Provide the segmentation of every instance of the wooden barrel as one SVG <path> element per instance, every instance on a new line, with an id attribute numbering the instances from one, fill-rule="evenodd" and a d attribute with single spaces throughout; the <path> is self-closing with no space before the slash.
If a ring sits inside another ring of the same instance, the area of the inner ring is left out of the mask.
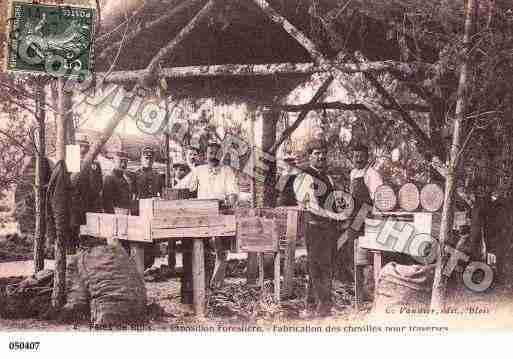
<path id="1" fill-rule="evenodd" d="M 444 192 L 440 185 L 434 183 L 430 183 L 425 185 L 422 189 L 420 195 L 420 202 L 423 209 L 430 212 L 435 212 L 441 209 L 443 204 L 444 198 Z"/>
<path id="2" fill-rule="evenodd" d="M 415 210 L 419 207 L 420 201 L 420 194 L 418 189 L 416 185 L 412 183 L 407 183 L 400 188 L 398 195 L 398 199 L 400 207 L 404 210 L 410 212 Z"/>
<path id="3" fill-rule="evenodd" d="M 391 211 L 396 207 L 397 202 L 397 198 L 394 190 L 391 186 L 387 185 L 380 185 L 376 190 L 374 196 L 374 204 L 377 209 L 384 212 Z"/>

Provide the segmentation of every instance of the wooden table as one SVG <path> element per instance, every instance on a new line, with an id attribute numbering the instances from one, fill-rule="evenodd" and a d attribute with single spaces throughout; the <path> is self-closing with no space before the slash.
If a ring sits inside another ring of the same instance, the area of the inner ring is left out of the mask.
<path id="1" fill-rule="evenodd" d="M 219 213 L 218 200 L 181 200 L 171 201 L 154 198 L 139 200 L 139 216 L 134 216 L 118 214 L 86 213 L 87 221 L 86 226 L 81 226 L 81 234 L 104 238 L 111 244 L 119 244 L 119 240 L 125 240 L 131 243 L 132 256 L 140 273 L 144 273 L 144 247 L 149 243 L 156 243 L 174 238 L 193 238 L 193 256 L 192 260 L 193 274 L 193 304 L 196 315 L 200 317 L 205 317 L 206 301 L 206 291 L 204 257 L 204 238 L 236 236 L 236 221 L 234 215 L 223 215 Z"/>

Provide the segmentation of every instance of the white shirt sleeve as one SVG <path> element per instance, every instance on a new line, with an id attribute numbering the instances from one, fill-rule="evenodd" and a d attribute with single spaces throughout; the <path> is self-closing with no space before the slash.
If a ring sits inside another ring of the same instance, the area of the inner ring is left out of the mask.
<path id="1" fill-rule="evenodd" d="M 175 187 L 177 189 L 187 189 L 192 192 L 197 191 L 198 187 L 198 182 L 199 184 L 196 168 L 193 168 L 190 173 L 186 175 L 183 179 L 179 181 Z"/>
<path id="2" fill-rule="evenodd" d="M 381 176 L 376 170 L 372 168 L 368 168 L 368 169 L 364 178 L 365 183 L 369 191 L 370 196 L 373 201 L 374 198 L 374 194 L 377 188 L 383 184 L 383 181 Z"/>

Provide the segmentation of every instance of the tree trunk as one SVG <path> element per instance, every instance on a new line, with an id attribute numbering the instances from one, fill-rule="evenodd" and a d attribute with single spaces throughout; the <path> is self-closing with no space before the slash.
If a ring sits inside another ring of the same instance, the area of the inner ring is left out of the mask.
<path id="1" fill-rule="evenodd" d="M 38 125 L 38 150 L 36 160 L 35 191 L 35 215 L 36 219 L 34 245 L 34 272 L 36 273 L 44 269 L 44 255 L 46 227 L 46 204 L 45 197 L 47 181 L 47 173 L 48 169 L 45 162 L 46 158 L 45 123 L 46 115 L 44 107 L 44 103 L 46 100 L 44 85 L 38 83 L 35 87 L 36 118 Z"/>
<path id="2" fill-rule="evenodd" d="M 55 310 L 57 310 L 65 304 L 65 285 L 66 263 L 66 256 L 65 239 L 63 235 L 58 231 L 55 241 L 55 271 L 52 298 L 52 305 Z M 64 91 L 65 82 L 63 78 L 59 78 L 57 83 L 58 91 L 58 115 L 56 119 L 57 123 L 56 146 L 57 161 L 65 160 L 66 156 L 66 123 L 67 113 L 69 109 L 67 106 L 71 103 L 70 98 L 66 99 L 66 96 L 71 96 L 71 94 Z"/>
<path id="3" fill-rule="evenodd" d="M 275 143 L 276 139 L 276 133 L 277 123 L 281 112 L 269 110 L 271 111 L 265 111 L 263 115 L 262 134 L 262 151 L 272 156 L 275 156 L 276 152 L 272 153 L 270 151 Z M 276 195 L 275 191 L 276 177 L 276 161 L 266 161 L 263 158 L 262 160 L 268 167 L 265 174 L 263 193 L 263 207 L 274 207 L 276 203 Z"/>
<path id="4" fill-rule="evenodd" d="M 459 83 L 457 95 L 456 115 L 454 121 L 454 129 L 450 154 L 450 160 L 445 186 L 445 196 L 443 208 L 439 242 L 440 246 L 432 293 L 431 308 L 435 310 L 440 310 L 444 308 L 445 304 L 447 286 L 447 282 L 450 274 L 445 271 L 449 258 L 449 254 L 446 250 L 445 245 L 450 242 L 452 231 L 454 215 L 453 206 L 455 190 L 456 189 L 457 171 L 461 146 L 462 129 L 464 122 L 468 98 L 468 81 L 471 65 L 470 53 L 472 46 L 472 36 L 474 32 L 474 26 L 477 15 L 479 4 L 479 0 L 468 0 L 467 4 L 466 15 L 464 39 L 464 58 L 461 66 Z"/>

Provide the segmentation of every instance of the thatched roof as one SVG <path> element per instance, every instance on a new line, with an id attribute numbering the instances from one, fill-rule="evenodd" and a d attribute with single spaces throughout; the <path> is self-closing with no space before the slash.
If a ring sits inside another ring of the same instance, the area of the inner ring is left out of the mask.
<path id="1" fill-rule="evenodd" d="M 208 19 L 199 24 L 171 55 L 166 57 L 160 64 L 161 68 L 189 66 L 236 64 L 301 63 L 313 61 L 308 52 L 279 25 L 273 22 L 250 0 L 225 0 L 218 2 Z M 146 68 L 154 56 L 179 33 L 207 2 L 207 0 L 146 0 L 143 7 L 134 0 L 110 11 L 103 21 L 100 39 L 96 43 L 96 71 L 106 71 L 115 57 L 125 30 L 127 7 L 130 24 L 125 43 L 120 52 L 114 71 L 132 71 Z M 278 95 L 288 93 L 300 83 L 305 81 L 310 75 L 282 75 L 276 76 L 255 76 L 239 78 L 207 77 L 167 81 L 170 92 L 186 96 L 203 97 L 212 97 L 221 94 L 228 97 L 268 101 Z M 369 60 L 382 59 L 398 60 L 400 52 L 394 39 L 387 39 L 384 24 L 369 18 L 363 20 L 356 12 L 349 22 L 342 19 L 335 25 L 341 34 L 346 34 L 346 46 L 351 50 L 360 50 Z M 330 44 L 329 37 L 311 14 L 313 2 L 292 0 L 267 0 L 272 7 L 316 43 L 319 49 L 326 58 L 332 58 L 337 54 Z M 339 2 L 334 0 L 318 0 L 318 8 L 324 13 L 337 8 Z M 361 21 L 365 21 L 365 31 L 361 31 Z"/>

